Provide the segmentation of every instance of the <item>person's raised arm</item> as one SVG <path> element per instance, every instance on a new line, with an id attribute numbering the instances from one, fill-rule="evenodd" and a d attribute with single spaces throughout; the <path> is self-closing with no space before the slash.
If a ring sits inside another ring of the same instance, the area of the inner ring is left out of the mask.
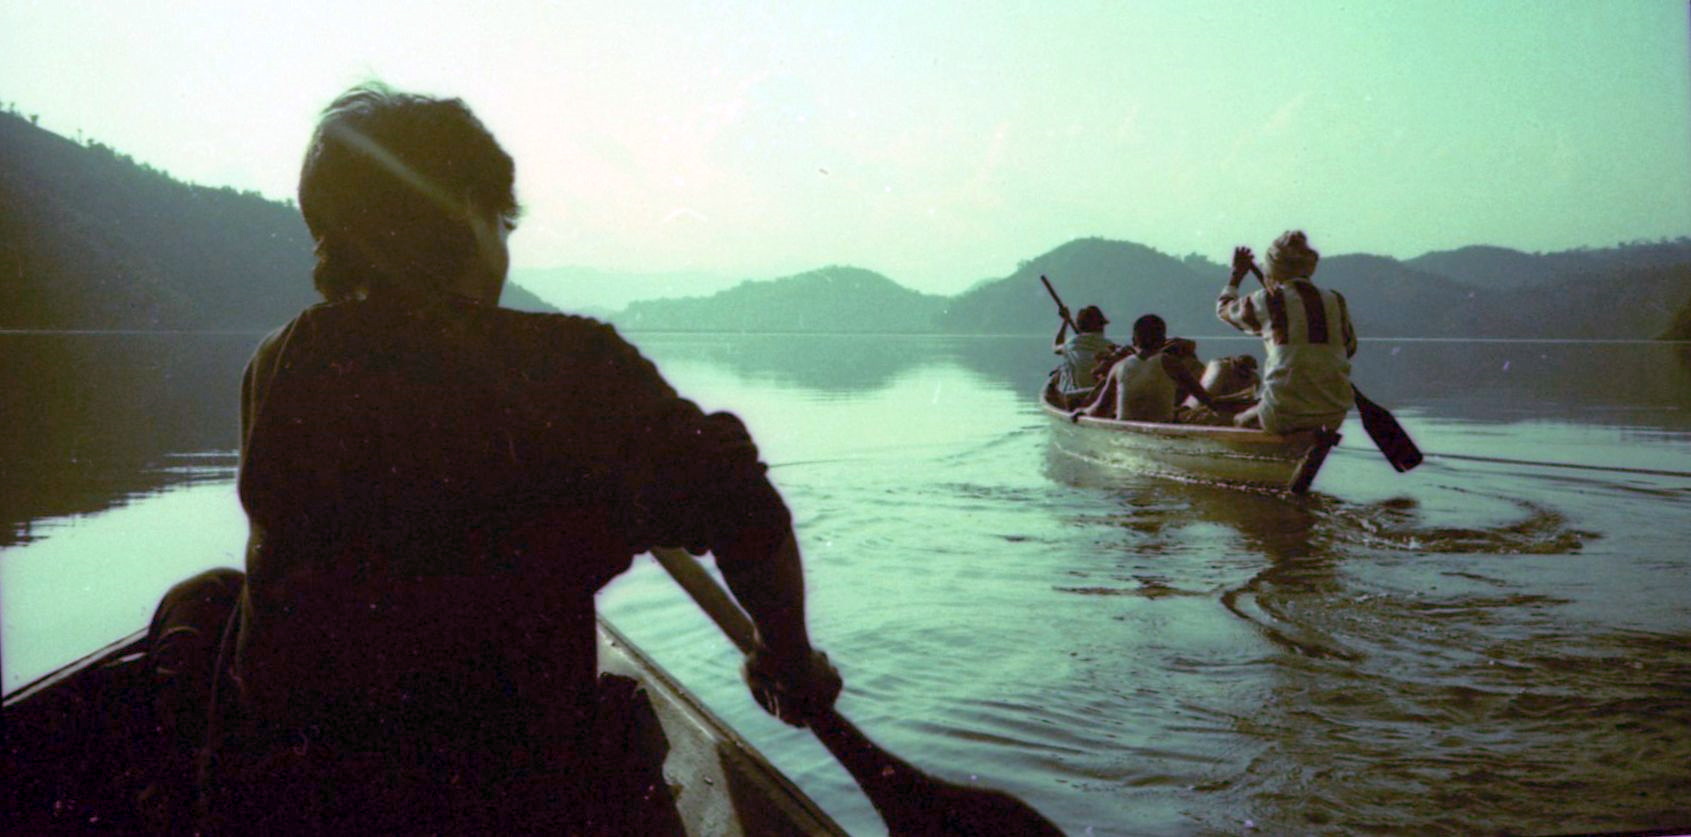
<path id="1" fill-rule="evenodd" d="M 1262 336 L 1262 322 L 1252 295 L 1239 296 L 1239 286 L 1243 278 L 1254 266 L 1254 257 L 1249 247 L 1237 247 L 1234 252 L 1230 277 L 1217 299 L 1216 308 L 1218 319 L 1247 334 Z"/>
<path id="2" fill-rule="evenodd" d="M 1069 310 L 1065 307 L 1060 307 L 1059 311 L 1061 318 L 1061 322 L 1053 342 L 1053 348 L 1054 352 L 1060 354 L 1063 352 L 1070 321 Z"/>

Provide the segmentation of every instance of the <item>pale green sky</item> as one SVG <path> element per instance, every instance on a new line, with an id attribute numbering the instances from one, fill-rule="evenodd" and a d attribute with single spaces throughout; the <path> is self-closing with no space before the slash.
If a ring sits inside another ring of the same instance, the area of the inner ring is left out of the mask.
<path id="1" fill-rule="evenodd" d="M 1404 257 L 1481 242 L 1540 251 L 1691 233 L 1691 29 L 1684 0 L 1310 2 L 881 2 L 394 2 L 125 2 L 0 0 L 0 97 L 58 132 L 95 138 L 187 180 L 291 196 L 301 151 L 317 111 L 344 87 L 374 76 L 403 88 L 463 96 L 517 158 L 519 196 L 530 212 L 511 244 L 518 267 L 582 265 L 625 271 L 700 271 L 766 278 L 838 262 L 871 268 L 922 291 L 952 293 L 1078 236 L 1103 236 L 1222 259 L 1236 242 L 1261 247 L 1283 228 L 1302 225 L 1325 253 L 1368 251 Z"/>

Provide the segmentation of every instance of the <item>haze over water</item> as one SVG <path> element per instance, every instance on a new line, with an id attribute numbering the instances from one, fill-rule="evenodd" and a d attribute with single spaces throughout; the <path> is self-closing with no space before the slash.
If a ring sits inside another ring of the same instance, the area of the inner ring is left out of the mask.
<path id="1" fill-rule="evenodd" d="M 890 750 L 948 779 L 1002 787 L 1026 798 L 1072 833 L 1584 832 L 1691 826 L 1691 595 L 1684 546 L 1691 532 L 1691 372 L 1680 346 L 1640 343 L 1363 341 L 1356 381 L 1395 412 L 1428 453 L 1589 466 L 1532 466 L 1435 455 L 1410 475 L 1394 474 L 1353 423 L 1307 499 L 1090 471 L 1052 451 L 1031 395 L 1052 363 L 1044 338 L 805 337 L 633 335 L 673 383 L 708 408 L 731 408 L 746 419 L 794 513 L 807 560 L 813 634 L 846 676 L 842 710 Z M 1 426 L 0 595 L 6 689 L 142 625 L 165 586 L 199 567 L 239 563 L 245 528 L 231 487 L 238 373 L 257 336 L 2 334 L 0 367 L 13 392 Z M 867 805 L 819 746 L 761 715 L 738 682 L 736 653 L 654 565 L 644 560 L 600 597 L 609 617 L 745 734 L 855 834 L 880 830 Z M 1253 341 L 1202 340 L 1205 355 L 1258 351 Z"/>

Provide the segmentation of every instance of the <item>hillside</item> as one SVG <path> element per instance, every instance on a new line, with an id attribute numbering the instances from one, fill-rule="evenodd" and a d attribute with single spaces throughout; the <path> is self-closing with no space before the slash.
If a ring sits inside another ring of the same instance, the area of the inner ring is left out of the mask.
<path id="1" fill-rule="evenodd" d="M 1473 304 L 1459 306 L 1445 313 L 1435 327 L 1438 333 L 1524 339 L 1550 337 L 1573 339 L 1656 339 L 1671 327 L 1679 304 L 1691 298 L 1691 263 L 1668 266 L 1639 268 L 1612 266 L 1550 284 L 1529 292 L 1505 291 L 1478 294 Z"/>
<path id="2" fill-rule="evenodd" d="M 903 287 L 880 274 L 857 268 L 835 266 L 781 279 L 745 282 L 707 297 L 634 302 L 612 319 L 621 329 L 659 331 L 714 331 L 772 333 L 799 332 L 844 333 L 922 333 L 934 331 L 934 319 L 944 304 L 944 298 L 921 294 Z"/>
<path id="3" fill-rule="evenodd" d="M 252 194 L 185 184 L 98 143 L 79 144 L 40 129 L 12 112 L 0 117 L 0 328 L 267 331 L 318 298 L 310 285 L 311 243 L 296 208 Z M 1213 300 L 1225 277 L 1225 267 L 1196 254 L 1179 259 L 1138 243 L 1087 238 L 1072 241 L 1025 262 L 1009 276 L 983 280 L 953 298 L 920 294 L 874 272 L 840 265 L 776 280 L 740 282 L 705 274 L 613 274 L 580 267 L 523 271 L 554 298 L 569 296 L 571 309 L 599 313 L 628 330 L 751 332 L 1046 334 L 1056 331 L 1056 312 L 1038 277 L 1048 275 L 1072 310 L 1097 303 L 1112 320 L 1110 334 L 1124 336 L 1140 313 L 1163 315 L 1173 333 L 1197 337 L 1232 334 L 1213 317 Z M 1691 237 L 1537 255 L 1483 244 L 1403 260 L 1363 254 L 1330 254 L 1322 260 L 1315 281 L 1345 293 L 1359 332 L 1366 337 L 1484 337 L 1646 339 L 1691 331 L 1685 310 L 1691 297 Z M 547 302 L 512 282 L 501 304 L 525 310 L 556 310 Z M 717 290 L 713 295 L 664 299 L 692 289 Z"/>
<path id="4" fill-rule="evenodd" d="M 1491 295 L 1446 278 L 1420 271 L 1389 257 L 1354 254 L 1322 257 L 1314 276 L 1316 284 L 1339 291 L 1345 298 L 1357 333 L 1369 337 L 1465 336 L 1462 332 L 1445 326 L 1448 313 L 1482 297 L 1489 299 Z"/>
<path id="5" fill-rule="evenodd" d="M 186 184 L 98 143 L 82 145 L 39 128 L 16 114 L 0 112 L 0 278 L 0 328 L 41 329 L 258 331 L 272 328 L 319 299 L 311 284 L 312 244 L 297 208 L 253 194 Z M 505 305 L 550 311 L 546 305 L 519 288 L 507 288 Z"/>
<path id="6" fill-rule="evenodd" d="M 1232 334 L 1214 315 L 1214 299 L 1226 281 L 1226 268 L 1195 256 L 1179 260 L 1138 244 L 1097 239 L 1073 241 L 1026 263 L 1008 278 L 972 290 L 955 299 L 942 319 L 947 331 L 1021 333 L 1056 330 L 1056 309 L 1038 278 L 1047 275 L 1072 311 L 1089 304 L 1098 304 L 1113 321 L 1109 333 L 1126 336 L 1138 315 L 1155 312 L 1167 322 L 1171 333 L 1196 336 Z M 1358 330 L 1371 336 L 1427 336 L 1425 311 L 1442 311 L 1469 292 L 1449 279 L 1413 270 L 1390 258 L 1362 255 L 1341 255 L 1324 259 L 1316 275 L 1319 284 L 1338 289 L 1347 296 Z M 1254 280 L 1247 279 L 1246 290 L 1255 288 Z"/>
<path id="7" fill-rule="evenodd" d="M 1667 328 L 1659 335 L 1659 339 L 1666 340 L 1691 341 L 1691 297 L 1677 309 Z"/>
<path id="8" fill-rule="evenodd" d="M 1691 238 L 1670 242 L 1537 255 L 1491 247 L 1476 247 L 1402 261 L 1382 256 L 1343 253 L 1322 258 L 1315 282 L 1345 294 L 1359 333 L 1368 337 L 1494 337 L 1596 339 L 1651 339 L 1668 327 L 1678 306 L 1691 295 Z M 1163 316 L 1173 333 L 1197 337 L 1231 333 L 1213 317 L 1214 298 L 1227 277 L 1225 267 L 1193 255 L 1179 260 L 1138 244 L 1092 238 L 1073 241 L 1024 264 L 1011 276 L 978 286 L 954 299 L 941 319 L 943 330 L 957 332 L 1039 333 L 1056 330 L 1055 308 L 1038 279 L 1048 275 L 1071 310 L 1098 303 L 1112 320 L 1110 334 L 1126 335 L 1135 317 L 1148 311 Z"/>
<path id="9" fill-rule="evenodd" d="M 1153 312 L 1163 316 L 1174 333 L 1196 337 L 1232 335 L 1213 315 L 1214 298 L 1227 276 L 1225 267 L 1196 255 L 1178 259 L 1137 243 L 1088 238 L 1070 242 L 1024 263 L 1008 277 L 981 282 L 952 298 L 923 297 L 865 270 L 835 268 L 783 279 L 747 283 L 709 297 L 635 303 L 612 319 L 625 329 L 748 332 L 787 331 L 990 334 L 1034 334 L 1055 332 L 1057 310 L 1038 278 L 1048 276 L 1072 311 L 1089 304 L 1099 304 L 1112 319 L 1109 334 L 1126 336 L 1136 316 Z M 1404 261 L 1369 254 L 1334 254 L 1322 259 L 1315 280 L 1346 295 L 1359 332 L 1366 337 L 1488 337 L 1598 339 L 1651 339 L 1669 327 L 1678 305 L 1691 295 L 1691 241 L 1539 255 L 1482 246 Z M 1446 275 L 1467 265 L 1475 272 Z"/>
<path id="10" fill-rule="evenodd" d="M 1622 269 L 1649 269 L 1691 263 L 1691 237 L 1670 241 L 1624 244 L 1602 249 L 1581 249 L 1544 254 L 1530 254 L 1506 248 L 1479 245 L 1425 254 L 1406 261 L 1406 265 L 1417 270 L 1446 277 L 1482 288 L 1498 290 L 1553 286 L 1573 278 Z"/>
<path id="11" fill-rule="evenodd" d="M 1091 238 L 1072 241 L 1021 265 L 1015 273 L 998 281 L 977 286 L 953 299 L 939 321 L 945 331 L 959 333 L 1031 333 L 1056 330 L 1058 323 L 1056 307 L 1038 278 L 1047 275 L 1072 313 L 1087 305 L 1098 305 L 1112 321 L 1111 333 L 1125 333 L 1136 316 L 1155 311 L 1167 321 L 1172 334 L 1196 333 L 1213 322 L 1213 297 L 1225 277 L 1207 276 L 1176 259 L 1139 244 Z"/>
<path id="12" fill-rule="evenodd" d="M 544 268 L 512 268 L 510 279 L 560 309 L 574 313 L 601 317 L 608 313 L 619 311 L 636 301 L 704 296 L 731 288 L 744 279 L 709 273 L 684 271 L 643 273 L 603 270 L 589 267 L 567 266 Z"/>

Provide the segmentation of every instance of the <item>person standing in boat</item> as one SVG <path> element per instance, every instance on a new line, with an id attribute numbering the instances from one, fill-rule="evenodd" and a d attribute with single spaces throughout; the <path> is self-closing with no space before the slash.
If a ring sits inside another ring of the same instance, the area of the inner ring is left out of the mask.
<path id="1" fill-rule="evenodd" d="M 1243 332 L 1265 339 L 1266 360 L 1258 403 L 1235 416 L 1238 426 L 1258 427 L 1278 434 L 1316 428 L 1337 429 L 1355 399 L 1350 382 L 1350 359 L 1357 351 L 1357 338 L 1342 294 L 1315 286 L 1310 279 L 1320 258 L 1301 230 L 1288 231 L 1275 240 L 1267 253 L 1268 271 L 1261 289 L 1241 297 L 1238 290 L 1245 273 L 1256 270 L 1253 253 L 1248 247 L 1235 248 L 1230 278 L 1217 299 L 1217 317 Z"/>
<path id="2" fill-rule="evenodd" d="M 1135 321 L 1131 346 L 1124 357 L 1108 369 L 1102 387 L 1092 401 L 1076 413 L 1125 420 L 1168 423 L 1175 421 L 1178 405 L 1191 397 L 1208 408 L 1215 404 L 1193 372 L 1203 370 L 1203 365 L 1197 360 L 1195 343 L 1185 339 L 1167 337 L 1165 321 L 1159 315 L 1147 314 Z"/>
<path id="3" fill-rule="evenodd" d="M 677 394 L 655 367 L 609 325 L 583 317 L 498 308 L 508 268 L 507 238 L 518 216 L 512 160 L 462 101 L 402 93 L 371 83 L 348 90 L 327 107 L 306 151 L 298 203 L 316 246 L 315 284 L 324 299 L 263 340 L 242 380 L 239 495 L 250 524 L 245 580 L 223 646 L 204 795 L 212 831 L 670 832 L 679 827 L 660 771 L 614 754 L 627 740 L 606 741 L 630 714 L 608 702 L 596 668 L 595 593 L 643 552 L 662 545 L 713 553 L 727 585 L 757 625 L 760 644 L 744 671 L 759 703 L 795 726 L 838 696 L 841 678 L 807 636 L 802 565 L 788 511 L 739 418 L 706 413 Z M 609 798 L 653 811 L 605 810 Z"/>
<path id="4" fill-rule="evenodd" d="M 1067 307 L 1059 307 L 1062 323 L 1054 339 L 1053 352 L 1063 358 L 1056 371 L 1056 390 L 1065 408 L 1084 402 L 1092 395 L 1101 377 L 1103 362 L 1117 350 L 1117 346 L 1105 337 L 1104 331 L 1109 321 L 1098 306 L 1090 305 L 1083 308 L 1074 320 L 1075 334 L 1067 336 L 1071 320 Z"/>

